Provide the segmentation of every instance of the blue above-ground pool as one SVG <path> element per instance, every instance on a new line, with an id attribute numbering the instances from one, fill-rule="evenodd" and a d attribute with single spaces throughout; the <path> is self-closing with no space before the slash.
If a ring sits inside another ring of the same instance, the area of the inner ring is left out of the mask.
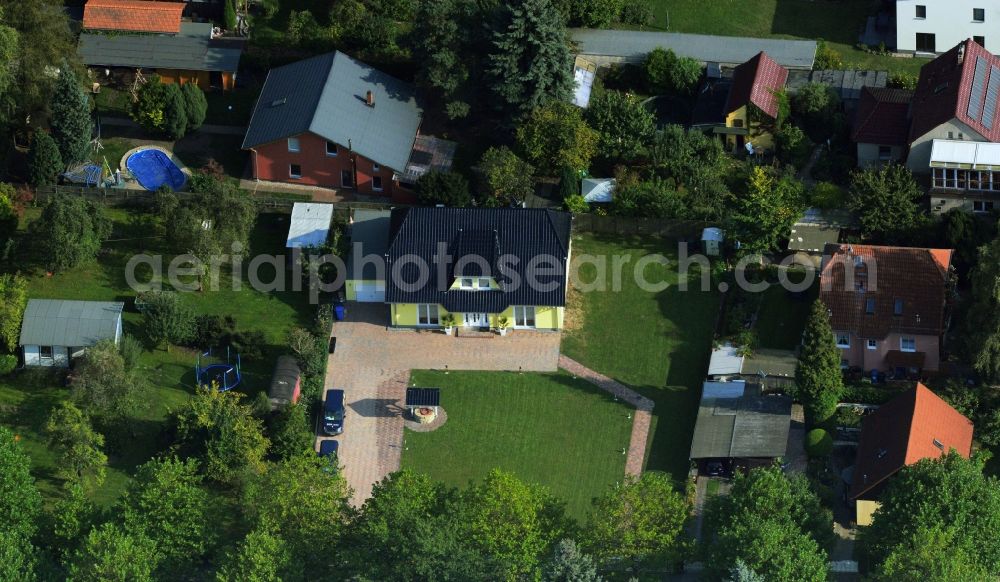
<path id="1" fill-rule="evenodd" d="M 131 154 L 126 161 L 126 167 L 136 179 L 146 190 L 155 191 L 165 185 L 176 191 L 181 190 L 186 181 L 186 176 L 174 163 L 165 152 L 155 149 L 144 149 Z"/>

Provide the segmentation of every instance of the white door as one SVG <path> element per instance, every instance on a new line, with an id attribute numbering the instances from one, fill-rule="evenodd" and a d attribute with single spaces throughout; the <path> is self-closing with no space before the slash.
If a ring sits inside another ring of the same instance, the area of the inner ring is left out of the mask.
<path id="1" fill-rule="evenodd" d="M 489 319 L 487 313 L 464 313 L 463 325 L 466 327 L 489 327 Z"/>
<path id="2" fill-rule="evenodd" d="M 358 282 L 355 287 L 356 301 L 361 302 L 385 302 L 385 286 L 383 282 Z"/>

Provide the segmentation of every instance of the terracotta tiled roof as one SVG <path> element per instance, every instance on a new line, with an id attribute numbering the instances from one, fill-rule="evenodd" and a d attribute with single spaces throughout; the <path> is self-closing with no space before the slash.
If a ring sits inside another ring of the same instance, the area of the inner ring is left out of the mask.
<path id="1" fill-rule="evenodd" d="M 946 284 L 953 251 L 949 249 L 934 249 L 842 244 L 829 244 L 824 250 L 820 297 L 831 312 L 831 326 L 836 331 L 848 331 L 867 339 L 884 339 L 889 332 L 939 335 L 943 332 L 946 307 Z M 873 313 L 868 313 L 869 299 L 874 300 Z"/>
<path id="2" fill-rule="evenodd" d="M 988 101 L 984 95 L 993 83 L 994 94 L 1000 87 L 1000 59 L 969 38 L 922 67 L 912 104 L 912 121 L 909 137 L 911 143 L 942 123 L 957 118 L 991 142 L 1000 141 L 1000 111 L 995 122 L 984 124 L 984 104 Z M 977 62 L 981 71 L 978 83 L 976 79 Z"/>
<path id="3" fill-rule="evenodd" d="M 852 141 L 859 143 L 902 146 L 907 145 L 909 126 L 908 112 L 913 93 L 904 89 L 866 87 L 862 92 L 852 133 Z"/>
<path id="4" fill-rule="evenodd" d="M 180 30 L 181 16 L 185 6 L 184 2 L 162 2 L 147 0 L 89 0 L 84 9 L 83 28 L 89 30 L 99 30 L 178 34 Z"/>
<path id="5" fill-rule="evenodd" d="M 734 71 L 733 82 L 726 105 L 725 112 L 730 113 L 740 107 L 751 103 L 773 118 L 777 118 L 778 110 L 778 100 L 774 93 L 784 88 L 789 72 L 765 53 L 761 52 L 750 60 L 736 67 Z"/>
<path id="6" fill-rule="evenodd" d="M 973 423 L 926 387 L 918 382 L 916 387 L 895 398 L 864 419 L 851 488 L 851 497 L 856 499 L 869 493 L 874 497 L 888 478 L 904 467 L 925 459 L 937 458 L 953 449 L 966 458 L 970 457 L 973 432 Z"/>

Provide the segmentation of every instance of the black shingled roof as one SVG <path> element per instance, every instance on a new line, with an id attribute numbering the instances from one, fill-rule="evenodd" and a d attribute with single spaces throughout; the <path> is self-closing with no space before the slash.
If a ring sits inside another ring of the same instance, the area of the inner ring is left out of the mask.
<path id="1" fill-rule="evenodd" d="M 477 312 L 498 313 L 513 305 L 544 306 L 564 306 L 567 286 L 566 275 L 570 241 L 570 214 L 544 209 L 494 208 L 399 208 L 392 211 L 386 270 L 388 278 L 385 300 L 390 303 L 422 303 L 441 304 L 450 312 Z M 462 270 L 465 276 L 492 276 L 500 286 L 500 290 L 482 291 L 450 290 L 456 275 L 453 267 L 463 259 L 471 268 Z M 540 284 L 537 289 L 527 283 L 527 264 L 541 256 L 551 257 L 551 262 L 539 263 L 536 278 Z M 420 267 L 406 257 L 420 257 L 427 261 L 428 271 L 423 285 L 412 284 L 420 281 Z M 436 260 L 439 248 L 446 249 L 449 261 L 442 257 Z M 482 265 L 490 269 L 490 273 L 480 273 Z M 471 257 L 480 257 L 480 262 L 468 262 Z"/>

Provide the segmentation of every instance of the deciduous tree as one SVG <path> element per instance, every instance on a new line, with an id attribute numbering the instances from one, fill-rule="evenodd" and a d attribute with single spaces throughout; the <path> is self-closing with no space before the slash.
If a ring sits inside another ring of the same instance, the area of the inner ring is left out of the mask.
<path id="1" fill-rule="evenodd" d="M 58 146 L 62 161 L 68 164 L 89 159 L 92 128 L 89 99 L 83 90 L 75 71 L 64 62 L 59 73 L 50 103 L 51 117 L 50 124 L 53 138 Z"/>
<path id="2" fill-rule="evenodd" d="M 586 115 L 587 121 L 600 135 L 599 143 L 601 155 L 607 158 L 630 160 L 635 158 L 647 147 L 655 132 L 655 120 L 652 113 L 632 94 L 609 90 L 598 95 L 590 102 Z"/>
<path id="3" fill-rule="evenodd" d="M 146 538 L 153 543 L 160 558 L 158 566 L 162 574 L 175 577 L 197 565 L 212 543 L 215 530 L 210 519 L 208 493 L 202 486 L 202 479 L 197 470 L 197 463 L 192 460 L 184 461 L 169 457 L 149 461 L 140 467 L 121 500 L 122 523 L 125 531 L 132 536 Z"/>
<path id="4" fill-rule="evenodd" d="M 723 578 L 740 562 L 754 572 L 766 572 L 767 580 L 823 582 L 827 579 L 827 556 L 825 548 L 832 543 L 832 515 L 820 502 L 803 476 L 787 477 L 778 466 L 751 470 L 747 475 L 736 474 L 730 494 L 712 497 L 706 502 L 701 551 L 703 560 L 710 575 Z"/>
<path id="5" fill-rule="evenodd" d="M 837 346 L 830 323 L 830 316 L 826 306 L 821 300 L 817 299 L 813 304 L 804 329 L 802 345 L 796 370 L 795 394 L 803 403 L 807 417 L 812 424 L 823 423 L 833 415 L 843 389 L 843 376 L 840 368 L 841 354 Z"/>
<path id="6" fill-rule="evenodd" d="M 28 229 L 40 261 L 47 268 L 53 271 L 64 271 L 94 260 L 101 246 L 102 241 L 108 238 L 111 232 L 111 223 L 100 206 L 93 202 L 82 197 L 63 195 L 54 195 L 48 201 L 39 218 L 30 223 Z"/>
<path id="7" fill-rule="evenodd" d="M 656 472 L 646 472 L 638 479 L 628 478 L 594 501 L 594 506 L 586 529 L 587 547 L 599 562 L 606 566 L 620 560 L 633 566 L 670 564 L 682 559 L 687 549 L 687 543 L 682 534 L 689 510 L 688 503 L 667 474 Z"/>
<path id="8" fill-rule="evenodd" d="M 776 250 L 783 240 L 787 240 L 792 226 L 804 208 L 804 189 L 801 182 L 789 175 L 780 175 L 768 168 L 756 166 L 751 170 L 746 187 L 746 192 L 736 196 L 734 211 L 730 218 L 734 232 L 743 248 L 751 252 L 764 253 Z"/>
<path id="9" fill-rule="evenodd" d="M 416 17 L 413 22 L 414 62 L 418 64 L 417 82 L 442 98 L 446 114 L 452 119 L 465 118 L 471 110 L 470 95 L 473 91 L 468 85 L 470 74 L 468 64 L 471 56 L 468 35 L 472 33 L 471 4 L 457 0 L 423 0 L 417 4 Z"/>
<path id="10" fill-rule="evenodd" d="M 23 450 L 16 436 L 8 428 L 0 427 L 0 522 L 3 526 L 0 538 L 0 580 L 29 580 L 33 577 L 34 551 L 31 540 L 35 533 L 41 506 L 41 498 L 31 475 L 31 460 Z"/>
<path id="11" fill-rule="evenodd" d="M 71 397 L 91 417 L 98 420 L 104 430 L 123 427 L 130 428 L 129 421 L 141 410 L 148 405 L 146 392 L 148 385 L 143 377 L 127 369 L 123 356 L 112 340 L 103 340 L 87 349 L 77 363 L 71 384 Z M 118 441 L 122 441 L 125 435 L 117 434 Z"/>
<path id="12" fill-rule="evenodd" d="M 526 117 L 517 130 L 518 143 L 530 162 L 543 173 L 552 174 L 568 167 L 578 170 L 586 170 L 597 151 L 598 135 L 584 120 L 580 109 L 570 103 L 561 101 L 554 101 L 546 105 L 536 108 Z"/>
<path id="13" fill-rule="evenodd" d="M 287 575 L 286 571 L 290 564 L 290 559 L 285 542 L 277 535 L 265 529 L 257 529 L 250 532 L 238 546 L 228 554 L 216 576 L 217 582 L 278 582 L 295 578 Z"/>
<path id="14" fill-rule="evenodd" d="M 27 280 L 20 275 L 0 274 L 0 347 L 12 353 L 18 348 L 20 330 L 28 298 L 28 291 Z"/>
<path id="15" fill-rule="evenodd" d="M 924 195 L 907 167 L 897 164 L 888 164 L 883 166 L 858 170 L 851 174 L 848 202 L 848 207 L 858 215 L 863 232 L 866 236 L 881 242 L 894 242 L 922 223 L 924 217 L 918 204 Z"/>
<path id="16" fill-rule="evenodd" d="M 145 304 L 143 313 L 144 321 L 144 328 L 148 338 L 155 346 L 166 342 L 177 345 L 186 343 L 194 336 L 195 317 L 193 309 L 188 305 L 178 293 L 171 291 L 152 291 L 144 294 L 143 299 Z"/>
<path id="17" fill-rule="evenodd" d="M 307 406 L 300 404 L 291 404 L 274 413 L 270 420 L 269 427 L 269 435 L 271 443 L 270 451 L 275 458 L 283 460 L 312 451 L 315 438 L 313 429 L 310 425 Z"/>
<path id="18" fill-rule="evenodd" d="M 104 436 L 95 431 L 86 415 L 71 402 L 64 401 L 54 409 L 46 423 L 45 429 L 50 445 L 58 455 L 57 474 L 63 478 L 98 487 L 104 482 L 107 457 L 103 452 Z"/>
<path id="19" fill-rule="evenodd" d="M 984 458 L 966 459 L 954 451 L 938 459 L 925 459 L 901 469 L 890 481 L 880 496 L 881 506 L 874 516 L 872 524 L 860 533 L 860 547 L 865 558 L 884 576 L 900 576 L 894 579 L 909 580 L 914 572 L 925 572 L 929 580 L 962 579 L 945 577 L 946 572 L 986 572 L 988 579 L 1000 577 L 1000 538 L 993 534 L 1000 529 L 1000 482 L 983 474 Z M 934 547 L 925 546 L 924 542 L 933 541 Z"/>
<path id="20" fill-rule="evenodd" d="M 243 395 L 234 391 L 221 392 L 214 388 L 202 387 L 173 414 L 173 425 L 177 436 L 175 448 L 183 457 L 199 459 L 201 468 L 207 478 L 222 484 L 232 484 L 240 476 L 263 472 L 265 468 L 264 458 L 269 444 L 264 434 L 261 421 L 254 417 L 252 409 L 242 402 Z"/>
<path id="21" fill-rule="evenodd" d="M 702 71 L 702 65 L 697 61 L 689 57 L 680 57 L 675 54 L 672 49 L 665 49 L 658 47 L 649 52 L 643 65 L 647 87 L 650 91 L 657 94 L 670 93 L 685 95 L 692 93 L 696 87 Z"/>
<path id="22" fill-rule="evenodd" d="M 488 82 L 501 108 L 515 116 L 527 112 L 553 101 L 560 101 L 568 97 L 574 86 L 571 57 L 564 21 L 548 0 L 516 0 L 507 4 L 500 17 L 501 22 L 493 36 L 493 47 L 486 66 Z"/>
<path id="23" fill-rule="evenodd" d="M 481 176 L 481 190 L 484 195 L 483 204 L 487 206 L 498 205 L 502 206 L 517 205 L 524 201 L 534 190 L 534 168 L 505 146 L 491 147 L 484 152 L 477 167 Z"/>
<path id="24" fill-rule="evenodd" d="M 441 204 L 453 207 L 463 207 L 469 205 L 472 199 L 468 181 L 462 174 L 455 172 L 430 171 L 419 178 L 416 184 L 417 197 L 422 204 L 429 205 Z"/>
<path id="25" fill-rule="evenodd" d="M 131 535 L 125 532 L 122 527 L 111 521 L 91 530 L 84 540 L 81 548 L 76 551 L 68 567 L 68 571 L 72 580 L 83 582 L 152 582 L 158 558 L 153 542 L 141 536 Z"/>

